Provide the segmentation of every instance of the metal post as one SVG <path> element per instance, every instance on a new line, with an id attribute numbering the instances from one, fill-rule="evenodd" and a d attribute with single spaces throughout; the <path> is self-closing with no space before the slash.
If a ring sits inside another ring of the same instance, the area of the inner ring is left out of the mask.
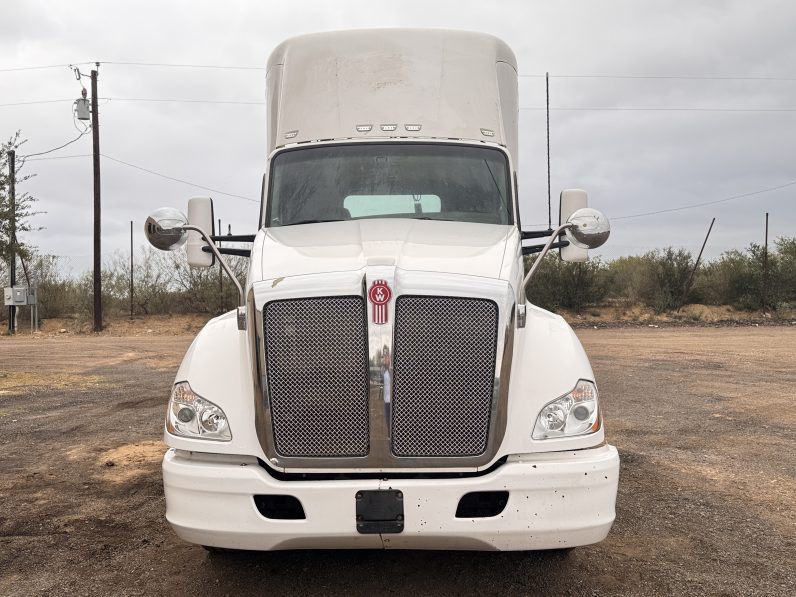
<path id="1" fill-rule="evenodd" d="M 224 313 L 224 306 L 223 283 L 223 269 L 219 263 L 219 313 Z M 218 235 L 221 235 L 221 220 L 219 217 L 218 222 Z"/>
<path id="2" fill-rule="evenodd" d="M 92 122 L 93 152 L 94 223 L 93 228 L 93 288 L 94 332 L 99 332 L 103 328 L 102 305 L 101 272 L 101 201 L 100 178 L 100 159 L 97 84 L 98 70 L 91 70 L 91 90 L 92 96 L 91 100 Z M 97 69 L 100 63 L 96 63 Z"/>
<path id="3" fill-rule="evenodd" d="M 681 307 L 685 302 L 702 255 L 713 226 L 715 222 L 715 216 L 711 222 L 709 229 L 704 240 L 696 261 L 689 277 L 676 312 L 679 312 Z"/>
<path id="4" fill-rule="evenodd" d="M 130 319 L 133 320 L 134 310 L 134 263 L 133 240 L 133 221 L 130 221 Z"/>
<path id="5" fill-rule="evenodd" d="M 550 163 L 550 113 L 549 90 L 549 73 L 546 73 L 545 77 L 546 87 L 546 107 L 547 129 L 547 172 L 548 194 L 548 230 L 552 229 L 551 208 L 551 186 Z"/>
<path id="6" fill-rule="evenodd" d="M 762 308 L 766 310 L 768 301 L 768 235 L 769 221 L 769 213 L 766 211 L 765 218 L 765 239 L 763 261 L 763 276 L 761 293 L 762 291 Z"/>
<path id="7" fill-rule="evenodd" d="M 9 271 L 10 275 L 10 286 L 14 287 L 16 283 L 16 259 L 15 244 L 16 240 L 15 229 L 16 224 L 15 203 L 15 151 L 11 149 L 8 153 L 9 183 L 9 200 L 10 204 L 9 229 L 10 263 Z M 8 329 L 10 335 L 16 332 L 16 323 L 15 321 L 16 311 L 16 306 L 9 306 L 9 316 Z"/>

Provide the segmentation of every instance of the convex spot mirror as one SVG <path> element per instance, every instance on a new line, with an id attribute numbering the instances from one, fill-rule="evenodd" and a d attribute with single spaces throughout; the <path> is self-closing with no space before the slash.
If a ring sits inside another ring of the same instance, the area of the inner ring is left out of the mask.
<path id="1" fill-rule="evenodd" d="M 573 244 L 578 247 L 585 249 L 593 249 L 601 246 L 608 240 L 610 233 L 610 223 L 606 216 L 596 209 L 590 208 L 582 208 L 577 210 L 567 219 L 567 223 L 572 225 L 565 230 L 566 238 Z"/>
<path id="2" fill-rule="evenodd" d="M 171 251 L 178 249 L 187 241 L 188 233 L 182 228 L 188 224 L 187 217 L 180 211 L 174 208 L 163 207 L 156 210 L 146 219 L 144 227 L 146 238 L 152 246 L 160 250 Z"/>

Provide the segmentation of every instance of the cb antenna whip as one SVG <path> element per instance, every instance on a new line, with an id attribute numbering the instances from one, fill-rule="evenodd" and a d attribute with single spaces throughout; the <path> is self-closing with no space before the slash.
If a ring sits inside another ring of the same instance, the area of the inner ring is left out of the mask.
<path id="1" fill-rule="evenodd" d="M 548 202 L 548 229 L 552 231 L 551 204 L 551 187 L 550 164 L 550 112 L 549 89 L 549 74 L 547 71 L 545 75 L 546 89 L 546 111 L 547 143 L 547 180 Z"/>

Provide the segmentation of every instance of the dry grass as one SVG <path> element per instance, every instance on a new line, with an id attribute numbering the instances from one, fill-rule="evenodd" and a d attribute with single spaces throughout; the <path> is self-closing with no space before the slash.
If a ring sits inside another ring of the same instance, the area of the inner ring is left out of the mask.
<path id="1" fill-rule="evenodd" d="M 25 391 L 32 388 L 63 389 L 67 388 L 72 390 L 97 388 L 102 385 L 108 385 L 102 376 L 60 372 L 61 373 L 51 372 L 46 373 L 25 371 L 0 371 L 0 395 Z"/>

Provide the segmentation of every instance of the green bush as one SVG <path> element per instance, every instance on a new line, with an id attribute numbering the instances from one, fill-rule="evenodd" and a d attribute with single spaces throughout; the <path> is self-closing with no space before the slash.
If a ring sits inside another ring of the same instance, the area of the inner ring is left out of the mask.
<path id="1" fill-rule="evenodd" d="M 755 310 L 763 308 L 778 308 L 792 304 L 796 299 L 796 237 L 776 239 L 773 250 L 768 251 L 766 276 L 764 266 L 766 260 L 764 246 L 753 243 L 744 251 L 733 250 L 723 253 L 720 258 L 705 265 L 698 276 L 696 286 L 707 304 L 730 305 L 736 308 L 746 310 Z"/>
<path id="2" fill-rule="evenodd" d="M 640 256 L 623 257 L 615 260 L 608 265 L 608 276 L 611 297 L 624 299 L 627 304 L 643 304 L 652 308 L 658 313 L 671 309 L 676 309 L 686 302 L 689 296 L 685 296 L 687 282 L 693 267 L 693 257 L 687 250 L 668 247 L 661 250 L 652 251 Z"/>
<path id="3" fill-rule="evenodd" d="M 720 258 L 705 265 L 700 272 L 696 282 L 698 290 L 706 304 L 720 305 L 727 304 L 739 309 L 757 309 L 762 306 L 761 295 L 761 269 L 745 252 L 733 250 L 722 254 Z"/>
<path id="4" fill-rule="evenodd" d="M 142 248 L 135 257 L 133 272 L 133 310 L 135 315 L 182 313 L 216 313 L 233 308 L 238 304 L 238 295 L 233 283 L 223 273 L 223 283 L 219 283 L 219 265 L 209 268 L 193 268 L 188 266 L 185 251 L 161 252 L 147 246 Z M 42 319 L 68 317 L 91 319 L 93 315 L 93 274 L 89 271 L 77 276 L 65 272 L 56 256 L 35 254 L 27 264 L 30 283 L 38 288 L 39 315 Z M 105 262 L 102 273 L 103 314 L 130 314 L 130 272 L 129 255 L 115 253 Z M 234 256 L 228 258 L 228 263 L 242 283 L 245 278 L 249 259 Z M 0 266 L 0 275 L 7 284 L 7 267 Z M 20 268 L 17 283 L 27 284 Z M 7 310 L 1 309 L 0 320 L 5 318 Z"/>
<path id="5" fill-rule="evenodd" d="M 556 253 L 549 253 L 531 281 L 527 296 L 532 303 L 547 309 L 555 310 L 561 307 L 574 310 L 579 313 L 584 307 L 597 304 L 605 298 L 607 291 L 605 275 L 605 266 L 598 258 L 581 263 L 563 262 Z M 534 257 L 529 257 L 525 267 L 530 267 Z"/>
<path id="6" fill-rule="evenodd" d="M 693 256 L 687 251 L 671 247 L 637 256 L 622 257 L 605 264 L 597 258 L 583 263 L 564 263 L 555 252 L 548 255 L 531 284 L 527 297 L 535 304 L 553 310 L 564 308 L 578 312 L 607 298 L 618 299 L 629 305 L 646 305 L 660 312 L 681 306 L 687 282 L 693 267 Z M 233 308 L 237 303 L 237 293 L 231 281 L 223 274 L 223 298 L 219 286 L 219 268 L 190 268 L 183 250 L 167 254 L 145 246 L 136 255 L 134 267 L 134 311 L 136 315 L 178 313 L 214 313 Z M 752 310 L 763 307 L 763 273 L 764 251 L 760 245 L 752 244 L 747 249 L 724 252 L 718 259 L 700 265 L 685 300 Z M 64 270 L 59 259 L 50 255 L 34 255 L 25 262 L 29 279 L 39 290 L 39 311 L 42 318 L 66 317 L 91 318 L 93 306 L 91 272 L 76 276 Z M 777 239 L 768 255 L 768 274 L 766 282 L 766 306 L 774 309 L 796 306 L 796 237 Z M 129 314 L 129 256 L 117 252 L 107 260 L 102 274 L 104 311 L 108 314 Z M 229 263 L 242 283 L 245 278 L 249 259 L 229 256 Z M 0 280 L 7 284 L 7 264 L 0 262 Z M 21 284 L 26 282 L 20 262 L 17 276 Z M 5 319 L 8 309 L 0 309 L 0 321 Z M 527 268 L 536 256 L 525 258 Z"/>

